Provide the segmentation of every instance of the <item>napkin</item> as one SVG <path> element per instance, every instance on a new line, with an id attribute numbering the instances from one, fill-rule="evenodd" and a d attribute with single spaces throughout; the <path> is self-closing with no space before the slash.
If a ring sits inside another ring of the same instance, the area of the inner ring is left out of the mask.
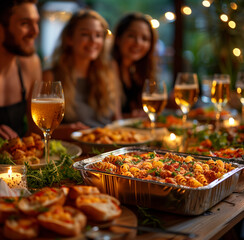
<path id="1" fill-rule="evenodd" d="M 15 197 L 22 196 L 26 197 L 30 195 L 32 194 L 28 191 L 29 190 L 23 188 L 21 189 L 11 189 L 3 179 L 0 179 L 0 197 Z"/>

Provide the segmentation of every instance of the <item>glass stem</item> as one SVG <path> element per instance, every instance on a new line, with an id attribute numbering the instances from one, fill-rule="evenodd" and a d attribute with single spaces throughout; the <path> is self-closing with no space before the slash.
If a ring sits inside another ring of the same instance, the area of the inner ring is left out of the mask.
<path id="1" fill-rule="evenodd" d="M 221 112 L 218 110 L 216 114 L 216 131 L 219 131 L 220 127 L 220 116 Z"/>
<path id="2" fill-rule="evenodd" d="M 151 123 L 151 133 L 153 137 L 153 140 L 156 136 L 155 132 L 156 122 L 156 114 L 150 113 L 149 112 L 149 116 Z"/>
<path id="3" fill-rule="evenodd" d="M 244 124 L 244 105 L 242 105 L 242 111 L 241 115 L 242 113 L 241 118 L 241 123 Z"/>
<path id="4" fill-rule="evenodd" d="M 45 131 L 43 134 L 44 136 L 45 152 L 45 158 L 46 164 L 49 164 L 49 141 L 51 137 L 50 133 L 49 133 Z"/>
<path id="5" fill-rule="evenodd" d="M 186 126 L 187 118 L 187 114 L 185 114 L 187 113 L 183 114 L 182 120 L 183 124 L 183 126 Z"/>

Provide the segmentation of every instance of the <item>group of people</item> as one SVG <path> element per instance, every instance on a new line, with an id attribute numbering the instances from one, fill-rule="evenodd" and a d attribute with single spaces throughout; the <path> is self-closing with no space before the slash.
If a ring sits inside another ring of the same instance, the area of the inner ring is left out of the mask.
<path id="1" fill-rule="evenodd" d="M 30 106 L 32 89 L 35 81 L 62 81 L 65 98 L 65 113 L 63 123 L 54 131 L 53 136 L 60 139 L 69 139 L 71 132 L 86 128 L 104 126 L 114 120 L 129 117 L 141 116 L 145 114 L 142 109 L 141 96 L 143 85 L 145 79 L 153 79 L 156 74 L 156 59 L 155 48 L 157 40 L 157 31 L 153 29 L 149 18 L 141 13 L 131 13 L 124 16 L 118 23 L 113 35 L 113 43 L 108 45 L 108 25 L 105 19 L 98 13 L 92 10 L 81 10 L 72 16 L 64 28 L 60 37 L 60 43 L 54 52 L 50 69 L 42 69 L 41 61 L 35 51 L 35 40 L 39 33 L 38 23 L 40 19 L 36 5 L 36 0 L 9 0 L 0 2 L 0 117 L 0 137 L 8 139 L 17 136 L 24 136 L 27 132 L 27 126 L 29 131 L 37 131 L 30 114 Z"/>

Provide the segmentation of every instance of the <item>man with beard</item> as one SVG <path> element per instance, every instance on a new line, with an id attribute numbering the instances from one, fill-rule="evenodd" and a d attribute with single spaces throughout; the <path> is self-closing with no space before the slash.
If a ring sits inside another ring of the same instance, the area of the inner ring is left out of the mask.
<path id="1" fill-rule="evenodd" d="M 36 4 L 37 0 L 0 0 L 0 138 L 9 139 L 17 136 L 21 137 L 26 134 L 28 124 L 32 123 L 30 112 L 30 107 L 31 93 L 34 81 L 41 81 L 41 65 L 39 57 L 35 54 L 35 40 L 39 33 L 39 16 Z"/>

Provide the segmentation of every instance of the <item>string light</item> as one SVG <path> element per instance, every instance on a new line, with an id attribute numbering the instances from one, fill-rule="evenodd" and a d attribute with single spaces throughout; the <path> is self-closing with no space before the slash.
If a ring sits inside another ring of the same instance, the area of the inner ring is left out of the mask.
<path id="1" fill-rule="evenodd" d="M 234 29 L 236 27 L 236 23 L 233 21 L 229 21 L 228 24 L 230 28 Z"/>
<path id="2" fill-rule="evenodd" d="M 166 12 L 165 14 L 165 18 L 169 21 L 171 21 L 175 20 L 175 14 L 172 12 Z"/>
<path id="3" fill-rule="evenodd" d="M 239 57 L 241 54 L 241 50 L 238 48 L 234 48 L 233 50 L 233 54 L 237 57 Z"/>
<path id="4" fill-rule="evenodd" d="M 202 5 L 205 7 L 210 7 L 211 5 L 210 1 L 206 0 L 204 0 L 203 2 L 202 0 Z"/>
<path id="5" fill-rule="evenodd" d="M 192 12 L 191 8 L 187 6 L 186 6 L 182 8 L 182 13 L 184 13 L 186 15 L 190 15 Z"/>
<path id="6" fill-rule="evenodd" d="M 237 10 L 238 7 L 236 3 L 232 2 L 231 1 L 230 6 L 233 10 Z"/>
<path id="7" fill-rule="evenodd" d="M 158 20 L 156 19 L 152 19 L 151 22 L 152 27 L 156 29 L 157 28 L 161 25 L 160 24 Z"/>
<path id="8" fill-rule="evenodd" d="M 112 33 L 111 30 L 107 29 L 107 33 L 109 36 L 113 34 Z"/>
<path id="9" fill-rule="evenodd" d="M 222 14 L 221 13 L 220 18 L 223 22 L 227 22 L 228 20 L 228 16 L 226 14 Z"/>

